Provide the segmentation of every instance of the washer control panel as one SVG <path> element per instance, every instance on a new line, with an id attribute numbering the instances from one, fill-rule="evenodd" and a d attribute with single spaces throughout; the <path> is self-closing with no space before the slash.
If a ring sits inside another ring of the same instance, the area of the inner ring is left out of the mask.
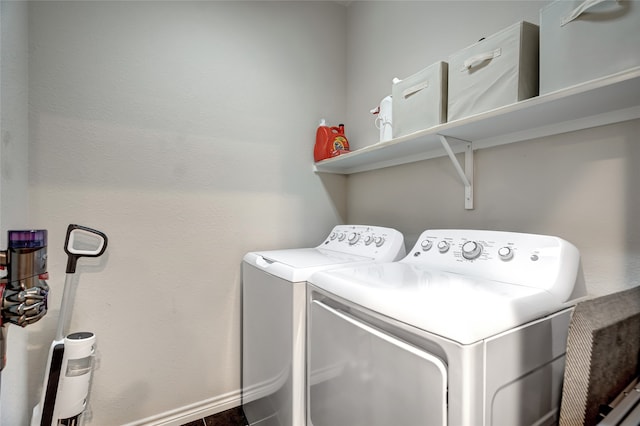
<path id="1" fill-rule="evenodd" d="M 402 262 L 416 264 L 435 269 L 492 280 L 540 288 L 568 296 L 575 285 L 579 268 L 580 256 L 578 249 L 570 243 L 560 238 L 551 236 L 508 232 L 479 230 L 428 230 L 423 232 L 409 254 Z"/>
<path id="2" fill-rule="evenodd" d="M 401 233 L 395 229 L 377 226 L 355 225 L 339 225 L 334 227 L 323 243 L 317 247 L 345 253 L 353 254 L 375 258 L 388 258 L 387 254 L 398 253 L 398 255 L 393 257 L 395 261 L 403 257 L 406 252 L 404 246 L 404 239 Z"/>

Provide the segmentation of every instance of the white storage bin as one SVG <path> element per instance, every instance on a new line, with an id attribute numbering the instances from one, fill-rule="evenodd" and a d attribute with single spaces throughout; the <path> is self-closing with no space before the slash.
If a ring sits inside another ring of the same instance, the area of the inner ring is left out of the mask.
<path id="1" fill-rule="evenodd" d="M 392 130 L 394 138 L 410 134 L 446 122 L 447 118 L 447 62 L 438 62 L 403 80 L 396 82 L 392 85 Z"/>
<path id="2" fill-rule="evenodd" d="M 538 95 L 538 66 L 539 26 L 521 21 L 462 50 L 449 57 L 448 122 L 490 110 Z"/>
<path id="3" fill-rule="evenodd" d="M 551 3 L 540 10 L 540 93 L 544 94 L 640 66 L 640 1 L 616 0 L 562 0 Z"/>

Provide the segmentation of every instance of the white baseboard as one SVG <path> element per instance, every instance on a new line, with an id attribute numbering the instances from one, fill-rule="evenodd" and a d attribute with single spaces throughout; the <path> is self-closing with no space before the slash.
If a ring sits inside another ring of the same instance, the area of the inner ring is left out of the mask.
<path id="1" fill-rule="evenodd" d="M 179 426 L 189 422 L 207 417 L 241 405 L 241 391 L 237 390 L 229 393 L 182 407 L 130 423 L 122 426 Z"/>

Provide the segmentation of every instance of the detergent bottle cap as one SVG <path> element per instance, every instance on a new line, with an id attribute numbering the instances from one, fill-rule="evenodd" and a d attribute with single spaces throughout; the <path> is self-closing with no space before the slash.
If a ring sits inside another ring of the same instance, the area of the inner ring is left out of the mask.
<path id="1" fill-rule="evenodd" d="M 319 122 L 319 126 L 326 126 L 326 120 L 323 118 L 321 118 Z"/>

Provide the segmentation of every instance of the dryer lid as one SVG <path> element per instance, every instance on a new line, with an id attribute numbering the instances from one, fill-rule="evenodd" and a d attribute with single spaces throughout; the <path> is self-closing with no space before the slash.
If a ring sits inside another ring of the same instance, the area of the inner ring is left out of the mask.
<path id="1" fill-rule="evenodd" d="M 373 258 L 340 252 L 318 248 L 304 248 L 300 249 L 294 249 L 278 250 L 258 252 L 252 252 L 245 255 L 244 261 L 269 273 L 292 282 L 297 282 L 306 281 L 310 275 L 316 272 L 332 268 L 341 267 L 352 263 L 373 262 Z"/>
<path id="2" fill-rule="evenodd" d="M 301 268 L 320 267 L 332 265 L 340 265 L 352 262 L 359 262 L 367 260 L 374 260 L 368 257 L 351 254 L 329 250 L 318 248 L 308 248 L 304 249 L 278 250 L 263 252 L 257 252 L 258 254 L 272 262 L 278 262 L 293 268 Z"/>

